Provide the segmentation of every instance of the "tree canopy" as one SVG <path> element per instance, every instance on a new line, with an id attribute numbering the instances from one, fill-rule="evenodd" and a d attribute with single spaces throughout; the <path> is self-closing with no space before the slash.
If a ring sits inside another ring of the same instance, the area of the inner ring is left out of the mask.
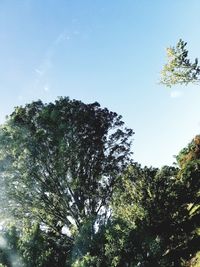
<path id="1" fill-rule="evenodd" d="M 0 150 L 1 218 L 10 218 L 9 223 L 2 226 L 0 240 L 0 266 L 9 267 L 17 266 L 24 267 L 107 267 L 132 267 L 141 266 L 146 267 L 193 266 L 193 262 L 197 260 L 200 247 L 199 221 L 200 217 L 200 139 L 198 135 L 182 150 L 176 158 L 177 162 L 176 166 L 165 166 L 161 168 L 142 167 L 131 159 L 131 139 L 134 131 L 125 127 L 121 117 L 96 103 L 88 104 L 67 98 L 61 98 L 52 103 L 45 104 L 40 101 L 33 102 L 22 107 L 17 107 L 0 129 Z"/>
<path id="2" fill-rule="evenodd" d="M 98 103 L 88 104 L 66 98 L 61 98 L 54 103 L 44 104 L 40 101 L 34 102 L 23 107 L 17 107 L 0 130 L 0 146 L 2 173 L 2 177 L 5 183 L 6 196 L 4 210 L 18 218 L 26 218 L 38 221 L 61 237 L 64 229 L 69 233 L 64 236 L 69 247 L 74 240 L 73 234 L 80 231 L 85 224 L 90 223 L 93 228 L 95 223 L 107 219 L 108 204 L 113 192 L 113 188 L 119 176 L 125 168 L 130 159 L 131 152 L 130 147 L 133 131 L 124 127 L 121 117 L 105 108 L 101 108 Z"/>
<path id="3" fill-rule="evenodd" d="M 188 57 L 188 50 L 186 49 L 187 43 L 181 39 L 180 39 L 175 47 L 171 47 L 167 48 L 167 63 L 165 64 L 161 73 L 161 83 L 165 85 L 170 87 L 177 84 L 182 84 L 186 85 L 190 83 L 199 83 L 200 67 L 198 64 L 198 60 L 196 57 L 193 63 Z"/>

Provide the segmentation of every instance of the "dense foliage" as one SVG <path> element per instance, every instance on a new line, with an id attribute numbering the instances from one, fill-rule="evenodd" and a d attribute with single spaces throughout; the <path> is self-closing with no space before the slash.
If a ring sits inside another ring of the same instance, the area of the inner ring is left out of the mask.
<path id="1" fill-rule="evenodd" d="M 200 137 L 196 136 L 192 141 L 177 157 L 177 165 L 172 167 L 165 165 L 162 169 L 143 167 L 131 161 L 131 152 L 130 148 L 133 131 L 124 127 L 121 116 L 100 107 L 98 103 L 88 104 L 66 98 L 61 98 L 54 103 L 44 104 L 40 101 L 34 102 L 23 107 L 17 107 L 0 130 L 1 204 L 1 216 L 2 222 L 0 244 L 0 262 L 2 266 L 41 267 L 70 267 L 131 267 L 142 266 L 147 267 L 194 266 L 195 256 L 200 248 L 200 178 Z"/>

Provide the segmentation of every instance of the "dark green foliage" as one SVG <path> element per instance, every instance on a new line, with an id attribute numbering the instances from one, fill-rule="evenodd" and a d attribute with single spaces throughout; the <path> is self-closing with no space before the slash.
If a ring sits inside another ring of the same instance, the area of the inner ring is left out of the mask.
<path id="1" fill-rule="evenodd" d="M 157 190 L 159 191 L 155 177 L 156 177 L 158 170 L 156 169 L 145 167 L 143 170 L 137 163 L 129 168 L 122 179 L 121 187 L 118 190 L 113 203 L 114 209 L 113 220 L 110 228 L 107 232 L 107 238 L 108 240 L 106 253 L 110 261 L 110 266 L 161 266 L 161 262 L 165 261 L 160 257 L 163 252 L 162 244 L 159 235 L 155 233 L 153 218 L 156 222 L 157 216 L 161 220 L 162 218 L 155 214 L 157 210 L 155 198 L 158 197 Z"/>
<path id="2" fill-rule="evenodd" d="M 113 205 L 114 211 L 112 223 L 110 227 L 107 231 L 107 246 L 106 253 L 110 262 L 110 266 L 160 266 L 164 267 L 173 266 L 182 266 L 182 263 L 193 257 L 200 248 L 200 237 L 198 231 L 200 225 L 199 210 L 200 205 L 199 201 L 200 175 L 200 170 L 199 159 L 191 160 L 182 169 L 164 166 L 161 170 L 146 167 L 142 169 L 139 165 L 136 164 L 129 168 L 122 180 L 121 186 L 117 189 Z"/>
<path id="3" fill-rule="evenodd" d="M 20 238 L 18 242 L 18 250 L 22 259 L 22 261 L 25 267 L 49 267 L 47 266 L 55 267 L 57 266 L 64 267 L 66 263 L 67 256 L 69 256 L 71 248 L 67 246 L 67 240 L 60 240 L 59 236 L 55 236 L 55 234 L 51 232 L 42 231 L 37 223 L 31 227 L 31 225 L 23 227 L 23 231 Z"/>
<path id="4" fill-rule="evenodd" d="M 177 167 L 164 166 L 162 169 L 143 167 L 136 163 L 131 163 L 130 156 L 130 138 L 133 134 L 132 130 L 124 128 L 120 115 L 101 108 L 97 102 L 87 105 L 79 101 L 62 98 L 53 103 L 44 104 L 40 101 L 34 102 L 23 107 L 17 107 L 0 130 L 1 202 L 1 217 L 9 215 L 15 223 L 15 227 L 7 228 L 2 233 L 3 240 L 0 249 L 0 262 L 7 267 L 12 267 L 14 259 L 20 267 L 127 267 L 152 267 L 187 266 L 200 249 L 200 235 L 199 231 L 200 209 L 200 137 L 196 136 L 188 146 L 181 151 L 177 158 Z"/>
<path id="5" fill-rule="evenodd" d="M 92 222 L 91 228 L 96 224 L 104 224 L 107 218 L 107 213 L 114 186 L 119 176 L 130 161 L 130 137 L 134 134 L 132 130 L 125 128 L 120 116 L 106 108 L 102 109 L 98 103 L 88 104 L 66 98 L 61 98 L 54 103 L 44 104 L 40 101 L 34 102 L 23 107 L 17 107 L 0 130 L 0 147 L 2 175 L 1 176 L 7 196 L 2 195 L 2 201 L 5 205 L 2 211 L 18 218 L 25 218 L 32 221 L 36 220 L 45 225 L 48 231 L 52 231 L 60 240 L 64 236 L 66 248 L 76 244 L 78 237 L 84 228 L 86 222 Z M 67 229 L 68 233 L 63 235 L 63 228 Z M 6 197 L 10 199 L 6 203 Z"/>
<path id="6" fill-rule="evenodd" d="M 67 248 L 65 242 L 61 242 L 57 236 L 56 240 L 54 234 L 41 230 L 37 223 L 33 225 L 25 225 L 21 231 L 17 230 L 14 226 L 5 228 L 2 233 L 1 239 L 4 243 L 4 246 L 1 246 L 0 255 L 0 263 L 5 265 L 7 267 L 49 267 L 66 266 L 66 259 L 70 252 L 69 253 L 70 248 Z"/>

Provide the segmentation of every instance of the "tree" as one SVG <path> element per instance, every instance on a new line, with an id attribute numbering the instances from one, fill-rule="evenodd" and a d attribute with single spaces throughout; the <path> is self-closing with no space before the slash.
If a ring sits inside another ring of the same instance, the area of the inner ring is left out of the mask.
<path id="1" fill-rule="evenodd" d="M 200 139 L 198 135 L 187 148 L 180 152 L 177 158 L 179 167 L 171 167 L 165 166 L 160 169 L 146 167 L 142 168 L 137 164 L 130 166 L 122 177 L 120 187 L 118 187 L 113 196 L 113 214 L 110 223 L 107 227 L 106 236 L 106 255 L 111 266 L 150 266 L 159 266 L 163 267 L 174 266 L 182 266 L 182 263 L 191 259 L 196 253 L 200 249 L 199 244 L 200 238 L 199 234 L 200 204 L 199 190 L 200 186 L 200 165 L 199 161 L 200 155 L 199 150 Z"/>
<path id="2" fill-rule="evenodd" d="M 21 258 L 21 262 L 23 262 L 23 266 L 28 267 L 47 267 L 49 266 L 54 267 L 61 266 L 66 266 L 66 259 L 69 254 L 69 247 L 68 249 L 64 246 L 65 240 L 60 240 L 58 236 L 55 243 L 54 233 L 41 230 L 38 223 L 32 225 L 29 223 L 26 225 L 24 225 L 17 244 L 18 254 Z"/>
<path id="3" fill-rule="evenodd" d="M 193 63 L 188 58 L 188 51 L 186 48 L 187 43 L 180 39 L 177 44 L 176 47 L 171 47 L 167 48 L 167 56 L 168 60 L 167 64 L 165 64 L 161 73 L 161 83 L 165 85 L 170 87 L 177 84 L 182 84 L 186 85 L 190 83 L 199 83 L 200 67 L 198 64 L 198 60 L 197 57 Z"/>
<path id="4" fill-rule="evenodd" d="M 109 266 L 160 266 L 164 267 L 170 265 L 164 265 L 162 257 L 164 250 L 159 234 L 155 233 L 156 226 L 158 226 L 158 219 L 163 221 L 162 215 L 158 216 L 158 213 L 161 212 L 159 197 L 164 201 L 166 200 L 160 196 L 162 192 L 164 193 L 166 189 L 164 181 L 167 178 L 163 176 L 163 180 L 162 184 L 159 182 L 157 177 L 159 169 L 153 168 L 142 167 L 136 163 L 129 167 L 121 179 L 121 185 L 117 190 L 113 200 L 113 219 L 111 224 L 107 231 L 107 235 L 106 254 L 111 263 Z"/>
<path id="5" fill-rule="evenodd" d="M 18 218 L 26 218 L 37 221 L 60 237 L 64 235 L 66 239 L 65 246 L 69 247 L 74 244 L 76 236 L 80 234 L 83 226 L 89 222 L 93 229 L 92 234 L 99 230 L 95 225 L 106 221 L 109 203 L 112 195 L 114 186 L 119 176 L 130 161 L 130 147 L 131 143 L 130 138 L 133 134 L 133 130 L 125 128 L 120 116 L 106 108 L 102 109 L 98 103 L 86 104 L 76 100 L 72 101 L 68 98 L 61 98 L 54 103 L 44 104 L 40 101 L 34 102 L 23 107 L 17 107 L 0 130 L 1 181 L 5 187 L 6 195 L 2 195 L 7 201 L 3 211 L 8 212 Z M 83 256 L 80 247 L 74 257 Z M 88 253 L 91 247 L 88 243 Z M 92 240 L 91 236 L 87 237 Z"/>

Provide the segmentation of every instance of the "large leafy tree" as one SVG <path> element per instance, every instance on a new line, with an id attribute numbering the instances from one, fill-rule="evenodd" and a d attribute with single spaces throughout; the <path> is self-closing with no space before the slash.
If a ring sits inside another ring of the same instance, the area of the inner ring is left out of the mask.
<path id="1" fill-rule="evenodd" d="M 45 104 L 40 101 L 34 102 L 23 107 L 17 107 L 8 118 L 6 123 L 0 128 L 1 181 L 6 193 L 2 195 L 2 203 L 6 203 L 3 208 L 4 212 L 10 213 L 18 218 L 26 218 L 39 221 L 46 230 L 53 231 L 60 238 L 64 233 L 66 246 L 70 247 L 74 240 L 75 236 L 80 236 L 83 227 L 89 224 L 88 251 L 92 237 L 98 229 L 98 225 L 104 223 L 107 217 L 109 202 L 112 195 L 114 186 L 118 178 L 130 160 L 131 151 L 130 150 L 132 130 L 125 128 L 120 116 L 105 108 L 101 108 L 98 103 L 86 104 L 76 100 L 72 101 L 68 98 L 61 98 L 53 103 Z M 78 254 L 82 255 L 82 248 L 77 248 L 75 258 Z"/>
<path id="2" fill-rule="evenodd" d="M 200 248 L 199 243 L 200 239 L 199 234 L 200 203 L 199 190 L 200 186 L 199 181 L 199 175 L 200 167 L 199 163 L 200 153 L 200 137 L 198 136 L 177 156 L 178 165 L 174 167 L 165 166 L 160 169 L 143 167 L 142 169 L 137 163 L 129 167 L 120 181 L 122 185 L 117 188 L 113 197 L 113 215 L 110 224 L 107 228 L 106 235 L 106 255 L 111 266 L 160 266 L 164 267 L 173 266 L 184 266 L 183 262 L 190 260 Z"/>

